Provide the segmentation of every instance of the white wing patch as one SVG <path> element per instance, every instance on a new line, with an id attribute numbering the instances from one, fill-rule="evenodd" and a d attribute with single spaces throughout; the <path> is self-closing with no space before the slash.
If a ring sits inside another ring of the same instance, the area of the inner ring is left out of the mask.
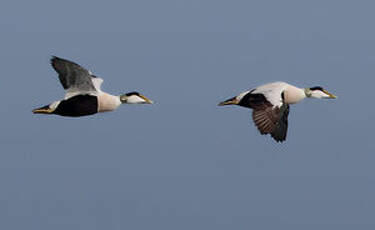
<path id="1" fill-rule="evenodd" d="M 81 91 L 78 89 L 72 88 L 68 89 L 65 95 L 64 99 L 66 100 L 70 98 L 75 96 L 80 95 L 86 94 L 96 96 L 101 92 L 101 85 L 103 81 L 103 79 L 98 77 L 94 77 L 96 78 L 91 78 L 92 83 L 95 89 L 95 91 Z"/>
<path id="2" fill-rule="evenodd" d="M 72 90 L 74 91 L 67 91 L 67 92 L 64 97 L 64 100 L 66 100 L 75 96 L 80 95 L 87 94 L 95 96 L 97 95 L 96 92 L 91 91 L 85 92 L 80 91 L 76 91 Z"/>
<path id="3" fill-rule="evenodd" d="M 94 78 L 91 79 L 93 84 L 95 88 L 98 92 L 101 92 L 101 84 L 103 83 L 103 79 L 98 77 Z"/>
<path id="4" fill-rule="evenodd" d="M 49 107 L 50 109 L 55 110 L 60 103 L 62 101 L 55 101 L 53 102 L 49 105 Z"/>

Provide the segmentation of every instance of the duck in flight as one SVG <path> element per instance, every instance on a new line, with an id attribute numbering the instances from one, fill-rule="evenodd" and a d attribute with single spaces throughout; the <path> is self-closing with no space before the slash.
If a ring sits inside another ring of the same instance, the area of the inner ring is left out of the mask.
<path id="1" fill-rule="evenodd" d="M 38 114 L 54 114 L 64 116 L 76 117 L 96 114 L 96 113 L 101 112 L 112 111 L 118 108 L 122 104 L 151 104 L 154 102 L 137 92 L 132 92 L 117 96 L 103 92 L 100 88 L 103 81 L 102 79 L 94 75 L 89 71 L 74 62 L 54 56 L 51 59 L 51 65 L 58 74 L 61 83 L 66 92 L 64 99 L 54 102 L 50 104 L 33 110 L 33 113 Z"/>
<path id="2" fill-rule="evenodd" d="M 304 88 L 299 88 L 284 82 L 273 82 L 258 87 L 249 91 L 246 91 L 234 97 L 220 103 L 219 106 L 230 105 L 238 105 L 244 107 L 253 109 L 252 117 L 255 124 L 262 135 L 270 134 L 277 142 L 282 142 L 286 140 L 288 124 L 289 105 L 297 103 L 307 97 L 309 98 L 328 99 L 334 99 L 337 97 L 321 87 Z"/>

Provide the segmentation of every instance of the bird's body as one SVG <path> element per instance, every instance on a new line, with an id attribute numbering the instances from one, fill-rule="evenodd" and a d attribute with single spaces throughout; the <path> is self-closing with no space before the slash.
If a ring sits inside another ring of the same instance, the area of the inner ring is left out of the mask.
<path id="1" fill-rule="evenodd" d="M 320 98 L 334 98 L 336 97 L 320 87 L 306 88 L 305 89 L 294 86 L 284 82 L 274 82 L 268 84 L 262 85 L 252 90 L 243 92 L 237 96 L 222 102 L 218 105 L 229 105 L 234 104 L 253 109 L 252 117 L 254 122 L 261 134 L 269 134 L 278 142 L 285 141 L 287 133 L 288 125 L 289 105 L 297 103 L 307 97 Z"/>
<path id="2" fill-rule="evenodd" d="M 60 81 L 66 91 L 66 94 L 63 100 L 56 101 L 46 106 L 33 110 L 34 113 L 49 114 L 55 114 L 63 116 L 77 117 L 81 116 L 92 115 L 99 112 L 103 112 L 112 111 L 118 108 L 122 104 L 126 103 L 131 104 L 136 104 L 145 103 L 150 104 L 153 102 L 137 92 L 134 92 L 118 96 L 113 95 L 106 93 L 101 90 L 102 79 L 93 75 L 93 74 L 76 63 L 56 57 L 52 57 L 51 62 L 53 67 L 59 75 Z"/>
<path id="3" fill-rule="evenodd" d="M 98 109 L 98 98 L 95 96 L 86 94 L 78 95 L 59 101 L 56 107 L 51 114 L 55 114 L 63 116 L 77 117 L 81 116 L 92 115 L 99 112 Z M 53 107 L 50 106 L 52 110 Z"/>

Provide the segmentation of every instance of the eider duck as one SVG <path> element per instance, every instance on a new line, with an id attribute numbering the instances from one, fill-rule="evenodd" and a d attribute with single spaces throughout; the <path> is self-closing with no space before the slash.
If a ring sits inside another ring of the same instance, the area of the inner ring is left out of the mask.
<path id="1" fill-rule="evenodd" d="M 289 105 L 297 103 L 307 97 L 310 98 L 316 98 L 320 99 L 324 98 L 329 99 L 334 99 L 337 97 L 319 86 L 310 88 L 299 88 L 284 82 L 275 82 L 263 85 L 249 91 L 246 91 L 234 97 L 220 103 L 219 106 L 230 105 L 238 105 L 244 107 L 253 109 L 252 117 L 255 124 L 262 135 L 270 134 L 277 142 L 282 142 L 286 140 L 288 124 Z"/>
<path id="2" fill-rule="evenodd" d="M 66 91 L 66 94 L 63 100 L 56 101 L 50 104 L 33 110 L 32 112 L 36 114 L 54 114 L 63 116 L 76 117 L 91 115 L 101 112 L 112 111 L 118 108 L 122 104 L 151 104 L 154 102 L 137 92 L 132 92 L 117 96 L 103 92 L 100 88 L 103 81 L 101 78 L 93 75 L 90 71 L 71 61 L 54 56 L 51 59 L 51 64 L 54 69 L 58 73 L 59 79 L 63 87 Z"/>

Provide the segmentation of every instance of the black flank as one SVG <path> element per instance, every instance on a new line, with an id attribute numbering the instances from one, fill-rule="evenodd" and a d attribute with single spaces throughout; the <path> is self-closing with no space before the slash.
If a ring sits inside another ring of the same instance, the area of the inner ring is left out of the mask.
<path id="1" fill-rule="evenodd" d="M 56 110 L 52 113 L 63 116 L 77 117 L 81 116 L 92 115 L 98 112 L 98 101 L 96 96 L 88 95 L 78 95 L 65 100 L 61 101 Z"/>
<path id="2" fill-rule="evenodd" d="M 269 103 L 266 98 L 263 94 L 253 94 L 250 92 L 244 96 L 239 103 L 239 105 L 245 107 L 255 109 L 261 106 L 265 103 Z"/>

